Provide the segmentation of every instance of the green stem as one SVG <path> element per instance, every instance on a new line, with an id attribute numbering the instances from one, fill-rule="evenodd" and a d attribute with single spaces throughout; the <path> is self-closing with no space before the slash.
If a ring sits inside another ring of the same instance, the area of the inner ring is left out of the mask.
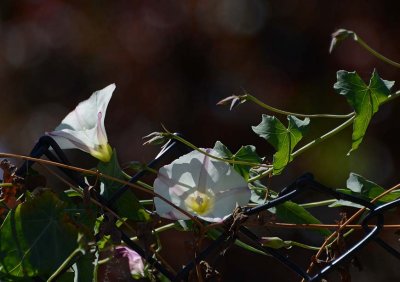
<path id="1" fill-rule="evenodd" d="M 226 159 L 222 158 L 212 155 L 201 149 L 197 147 L 193 144 L 181 137 L 173 134 L 169 132 L 166 132 L 166 137 L 173 139 L 174 139 L 199 152 L 213 159 L 221 161 L 232 164 L 249 165 L 247 166 L 257 167 L 255 166 L 262 167 L 267 167 L 269 168 L 273 166 L 269 165 L 263 164 L 243 161 Z"/>
<path id="2" fill-rule="evenodd" d="M 346 128 L 354 122 L 355 116 L 352 116 L 352 117 L 337 127 L 325 134 L 315 139 L 302 147 L 296 151 L 292 153 L 292 157 L 294 158 L 305 151 L 309 149 L 315 145 L 333 136 L 339 132 Z"/>
<path id="3" fill-rule="evenodd" d="M 75 257 L 78 253 L 82 253 L 82 249 L 80 248 L 78 248 L 74 250 L 60 266 L 48 279 L 47 282 L 55 281 L 55 280 L 64 270 L 69 265 L 71 260 L 75 258 Z"/>
<path id="4" fill-rule="evenodd" d="M 0 187 L 11 187 L 14 185 L 11 183 L 0 183 Z"/>
<path id="5" fill-rule="evenodd" d="M 158 174 L 158 171 L 150 167 L 146 166 L 145 165 L 145 170 L 146 170 L 154 174 Z"/>
<path id="6" fill-rule="evenodd" d="M 157 234 L 158 234 L 158 233 L 172 229 L 177 225 L 174 223 L 169 223 L 171 224 L 167 224 L 163 226 L 157 228 L 152 232 Z M 136 237 L 131 238 L 132 241 L 137 241 L 138 239 L 137 235 Z"/>
<path id="7" fill-rule="evenodd" d="M 308 245 L 294 241 L 286 241 L 284 242 L 288 242 L 290 246 L 295 246 L 310 250 L 317 251 L 319 251 L 320 248 L 318 247 Z"/>
<path id="8" fill-rule="evenodd" d="M 395 67 L 400 68 L 400 64 L 394 61 L 393 61 L 379 53 L 372 48 L 363 40 L 355 33 L 354 32 L 353 39 L 356 40 L 354 41 L 358 43 L 365 49 L 373 55 L 379 59 Z"/>
<path id="9" fill-rule="evenodd" d="M 153 205 L 153 203 L 154 203 L 152 199 L 150 200 L 140 200 L 139 202 L 143 205 Z"/>
<path id="10" fill-rule="evenodd" d="M 248 179 L 247 181 L 248 183 L 253 182 L 257 180 L 259 180 L 267 176 L 272 172 L 273 168 L 274 167 L 272 167 L 268 169 L 262 173 L 254 177 Z"/>
<path id="11" fill-rule="evenodd" d="M 355 115 L 352 116 L 346 121 L 327 133 L 315 139 L 294 152 L 292 154 L 293 159 L 299 155 L 300 154 L 309 149 L 328 138 L 333 136 L 347 127 L 352 124 L 355 118 Z M 274 168 L 269 168 L 269 169 L 258 175 L 249 179 L 247 182 L 253 182 L 262 178 L 268 175 L 273 169 Z"/>
<path id="12" fill-rule="evenodd" d="M 307 209 L 307 208 L 311 208 L 323 206 L 329 205 L 337 201 L 337 199 L 331 199 L 322 201 L 316 202 L 314 202 L 302 204 L 300 204 L 300 206 Z"/>
<path id="13" fill-rule="evenodd" d="M 146 183 L 139 180 L 135 182 L 137 183 L 135 184 L 137 184 L 149 190 L 154 190 L 154 188 L 150 185 Z"/>
<path id="14" fill-rule="evenodd" d="M 135 182 L 137 183 L 135 184 L 137 184 L 143 187 L 144 188 L 151 190 L 154 190 L 152 186 L 146 183 L 139 180 Z M 126 180 L 130 180 L 131 178 L 131 176 L 123 171 L 121 169 L 121 171 L 123 175 Z"/>
<path id="15" fill-rule="evenodd" d="M 387 99 L 382 102 L 381 103 L 380 105 L 384 104 L 400 96 L 400 91 L 397 91 L 393 94 L 389 95 Z"/>
<path id="16" fill-rule="evenodd" d="M 242 99 L 253 102 L 261 107 L 273 112 L 285 115 L 290 115 L 299 117 L 318 118 L 348 118 L 354 115 L 354 112 L 345 115 L 325 114 L 303 114 L 290 112 L 278 109 L 268 105 L 264 103 L 255 97 L 249 94 L 245 94 L 245 95 L 239 97 Z"/>

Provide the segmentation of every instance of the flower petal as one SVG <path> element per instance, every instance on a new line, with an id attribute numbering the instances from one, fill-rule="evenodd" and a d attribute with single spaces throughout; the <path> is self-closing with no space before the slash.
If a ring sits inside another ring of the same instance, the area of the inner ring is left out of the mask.
<path id="1" fill-rule="evenodd" d="M 79 103 L 75 110 L 69 113 L 62 121 L 60 125 L 56 127 L 56 131 L 68 129 L 80 131 L 83 130 L 87 130 L 93 128 L 97 125 L 98 113 L 101 112 L 102 114 L 102 123 L 104 124 L 105 113 L 109 102 L 115 89 L 115 84 L 111 84 L 103 89 L 95 92 L 86 100 Z"/>
<path id="2" fill-rule="evenodd" d="M 217 193 L 215 199 L 214 208 L 212 212 L 203 216 L 198 216 L 204 220 L 212 222 L 219 222 L 223 220 L 229 216 L 234 210 L 238 206 L 244 206 L 248 203 L 251 193 L 247 185 L 240 187 L 226 190 L 223 192 Z"/>
<path id="3" fill-rule="evenodd" d="M 222 161 L 213 159 L 197 151 L 192 151 L 160 169 L 157 178 L 154 183 L 154 191 L 194 216 L 197 216 L 207 221 L 214 222 L 219 222 L 231 214 L 237 205 L 246 205 L 250 198 L 250 191 L 246 181 L 228 164 Z M 171 219 L 188 219 L 188 217 L 159 198 L 155 197 L 155 205 L 157 213 L 163 217 Z M 217 156 L 219 156 L 217 152 L 211 149 L 205 149 L 207 153 Z"/>
<path id="4" fill-rule="evenodd" d="M 53 131 L 45 134 L 52 136 L 61 148 L 62 149 L 69 149 L 76 148 L 87 152 L 104 162 L 110 161 L 112 150 L 108 144 L 108 140 L 104 124 L 104 121 L 107 107 L 115 89 L 115 84 L 112 84 L 103 89 L 95 92 L 90 97 L 90 98 L 78 104 L 74 111 L 70 112 L 63 120 L 59 126 Z"/>

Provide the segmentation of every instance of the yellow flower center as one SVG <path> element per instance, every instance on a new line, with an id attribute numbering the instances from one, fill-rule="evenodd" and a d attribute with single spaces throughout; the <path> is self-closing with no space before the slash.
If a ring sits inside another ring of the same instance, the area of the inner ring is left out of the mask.
<path id="1" fill-rule="evenodd" d="M 113 152 L 113 151 L 110 145 L 108 143 L 106 144 L 97 145 L 96 150 L 92 150 L 90 153 L 92 156 L 98 159 L 103 162 L 109 162 L 112 156 Z"/>
<path id="2" fill-rule="evenodd" d="M 188 211 L 191 211 L 197 214 L 202 215 L 206 214 L 213 208 L 214 204 L 214 198 L 204 193 L 197 191 L 196 191 L 187 196 L 184 202 L 186 207 Z"/>

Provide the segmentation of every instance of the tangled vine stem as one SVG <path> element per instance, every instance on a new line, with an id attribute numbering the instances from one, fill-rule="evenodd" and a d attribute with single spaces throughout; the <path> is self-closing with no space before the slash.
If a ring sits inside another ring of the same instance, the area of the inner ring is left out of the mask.
<path id="1" fill-rule="evenodd" d="M 12 158 L 21 159 L 27 161 L 31 161 L 39 163 L 46 165 L 54 166 L 86 174 L 104 178 L 127 186 L 131 188 L 140 190 L 150 194 L 155 197 L 159 198 L 176 209 L 181 212 L 195 222 L 200 228 L 204 228 L 204 226 L 197 218 L 193 216 L 189 213 L 181 208 L 175 205 L 164 197 L 158 194 L 153 191 L 135 184 L 111 176 L 100 172 L 81 168 L 53 161 L 46 160 L 22 155 L 7 153 L 0 153 L 0 158 Z"/>
<path id="2" fill-rule="evenodd" d="M 327 238 L 326 239 L 315 256 L 314 257 L 314 261 L 313 261 L 310 264 L 307 270 L 307 274 L 311 272 L 315 264 L 314 262 L 316 260 L 317 260 L 324 250 L 324 249 L 334 237 L 338 235 L 340 231 L 342 231 L 348 225 L 360 216 L 366 209 L 365 207 L 360 209 L 341 225 L 340 225 L 338 229 Z M 398 184 L 385 191 L 370 201 L 370 203 L 374 203 L 389 193 L 399 188 L 400 188 L 400 184 Z M 353 230 L 353 229 L 349 231 L 350 232 L 354 231 Z M 304 279 L 301 281 L 304 282 Z"/>
<path id="3" fill-rule="evenodd" d="M 221 158 L 208 153 L 205 151 L 199 148 L 185 139 L 177 135 L 170 132 L 164 128 L 167 131 L 164 133 L 160 133 L 165 135 L 165 137 L 170 139 L 174 139 L 182 143 L 190 148 L 199 152 L 210 158 L 228 163 L 232 164 L 249 165 L 247 166 L 258 167 L 263 167 L 270 168 L 273 166 L 271 165 L 248 162 L 244 161 L 227 159 Z"/>

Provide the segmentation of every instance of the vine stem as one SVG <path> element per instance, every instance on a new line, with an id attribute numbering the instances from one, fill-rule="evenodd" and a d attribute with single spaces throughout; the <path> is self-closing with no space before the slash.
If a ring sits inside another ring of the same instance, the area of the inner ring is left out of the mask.
<path id="1" fill-rule="evenodd" d="M 290 112 L 278 109 L 268 105 L 258 99 L 252 95 L 246 93 L 245 95 L 239 96 L 239 98 L 244 100 L 253 102 L 261 107 L 270 111 L 284 115 L 290 115 L 299 117 L 312 118 L 337 118 L 341 119 L 348 118 L 354 115 L 356 113 L 352 112 L 344 115 L 326 114 L 303 114 Z"/>
<path id="2" fill-rule="evenodd" d="M 292 223 L 272 222 L 268 222 L 270 223 L 265 223 L 261 225 L 263 226 L 275 228 L 279 228 L 298 229 L 322 229 L 320 228 L 329 229 L 336 229 L 341 226 L 337 224 L 296 224 Z M 400 229 L 400 224 L 389 224 L 387 225 L 383 225 L 384 230 L 385 229 Z M 363 229 L 363 226 L 358 224 L 348 224 L 344 227 L 348 228 L 355 229 Z M 377 225 L 367 225 L 370 227 L 374 227 Z M 255 226 L 259 226 L 257 223 Z M 318 250 L 320 249 L 319 247 Z"/>
<path id="3" fill-rule="evenodd" d="M 213 159 L 221 161 L 228 163 L 235 164 L 246 165 L 254 167 L 265 167 L 270 168 L 273 166 L 271 165 L 262 164 L 258 163 L 255 163 L 243 161 L 226 159 L 218 157 L 208 153 L 205 151 L 199 148 L 193 144 L 181 137 L 177 135 L 173 134 L 164 128 L 167 131 L 164 133 L 167 138 L 174 139 L 180 142 L 194 150 L 195 150 Z"/>
<path id="4" fill-rule="evenodd" d="M 328 138 L 333 136 L 342 130 L 346 128 L 353 123 L 354 119 L 355 119 L 355 115 L 353 115 L 353 116 L 343 123 L 337 127 L 325 134 L 317 138 L 300 148 L 296 151 L 292 153 L 292 157 L 294 158 L 305 151 L 317 144 L 323 141 Z"/>
<path id="5" fill-rule="evenodd" d="M 63 272 L 65 268 L 69 266 L 69 263 L 79 254 L 77 253 L 82 253 L 82 249 L 80 248 L 78 248 L 74 250 L 60 266 L 47 280 L 48 282 L 55 281 L 56 278 Z"/>
<path id="6" fill-rule="evenodd" d="M 329 241 L 333 238 L 349 224 L 362 214 L 366 209 L 367 208 L 361 208 L 346 221 L 346 222 L 339 226 L 339 228 L 327 238 L 326 239 L 315 256 L 313 258 L 315 262 L 323 252 L 325 247 L 328 245 Z M 398 189 L 400 186 L 400 184 L 398 184 L 385 191 L 370 201 L 371 203 L 375 203 L 377 201 L 381 198 L 394 190 Z M 309 273 L 315 265 L 313 261 L 312 261 L 309 266 L 307 270 L 307 273 Z"/>
<path id="7" fill-rule="evenodd" d="M 161 233 L 161 232 L 169 230 L 175 228 L 176 224 L 174 223 L 171 223 L 164 225 L 155 229 L 154 229 L 152 233 L 155 234 Z M 139 240 L 137 236 L 134 237 L 130 239 L 133 241 L 135 241 Z"/>
<path id="8" fill-rule="evenodd" d="M 300 206 L 307 209 L 308 208 L 318 207 L 323 206 L 329 205 L 337 201 L 337 199 L 329 199 L 327 200 L 321 201 L 308 203 L 302 204 L 300 204 Z"/>
<path id="9" fill-rule="evenodd" d="M 347 127 L 352 124 L 355 118 L 355 114 L 353 116 L 343 123 L 337 127 L 325 134 L 317 138 L 310 142 L 291 154 L 293 158 L 297 157 L 300 154 L 328 138 L 331 137 Z M 274 168 L 270 168 L 258 175 L 249 179 L 248 182 L 253 182 L 262 178 L 268 175 L 273 169 Z"/>
<path id="10" fill-rule="evenodd" d="M 296 151 L 292 153 L 292 155 L 293 159 L 305 151 L 309 149 L 315 145 L 334 135 L 340 131 L 341 131 L 347 127 L 351 124 L 352 124 L 355 118 L 355 114 L 353 116 L 337 127 L 336 127 L 330 131 L 319 137 L 315 139 L 309 143 L 305 145 Z M 256 176 L 253 177 L 246 181 L 249 182 L 253 182 L 262 178 L 270 174 L 274 167 L 270 167 L 270 168 Z"/>
<path id="11" fill-rule="evenodd" d="M 317 138 L 310 142 L 291 154 L 293 158 L 297 157 L 300 154 L 328 138 L 331 137 L 341 131 L 347 127 L 352 124 L 355 118 L 355 114 L 348 119 L 348 120 L 341 124 L 337 127 L 323 135 Z M 268 175 L 273 169 L 274 168 L 270 168 L 258 175 L 249 179 L 248 182 L 253 182 L 262 178 Z"/>
<path id="12" fill-rule="evenodd" d="M 308 245 L 295 241 L 288 241 L 289 245 L 292 246 L 296 246 L 304 249 L 313 250 L 319 250 L 319 247 L 312 246 Z"/>
<path id="13" fill-rule="evenodd" d="M 353 36 L 351 37 L 355 40 L 354 41 L 358 43 L 365 49 L 373 55 L 379 59 L 395 67 L 400 68 L 400 64 L 392 60 L 391 60 L 378 52 L 372 48 L 360 37 L 355 33 L 353 31 Z"/>

